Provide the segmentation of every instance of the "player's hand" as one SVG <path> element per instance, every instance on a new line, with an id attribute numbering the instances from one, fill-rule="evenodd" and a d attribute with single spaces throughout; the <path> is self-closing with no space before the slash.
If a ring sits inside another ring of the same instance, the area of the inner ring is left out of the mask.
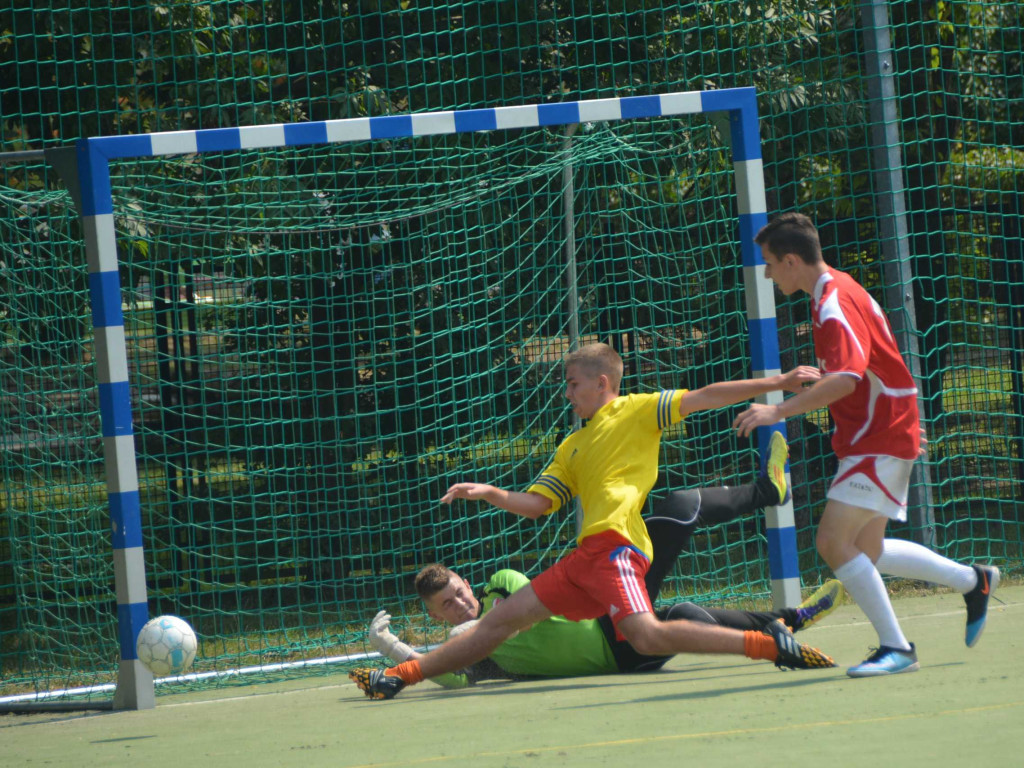
<path id="1" fill-rule="evenodd" d="M 750 435 L 756 428 L 774 424 L 782 420 L 778 405 L 757 404 L 755 403 L 737 416 L 733 423 L 733 427 L 739 436 L 745 437 Z"/>
<path id="2" fill-rule="evenodd" d="M 919 457 L 923 457 L 927 456 L 927 449 L 928 441 L 927 441 L 925 429 L 921 426 L 920 431 Z"/>
<path id="3" fill-rule="evenodd" d="M 490 491 L 494 490 L 494 486 L 478 483 L 459 483 L 450 487 L 441 499 L 442 503 L 450 504 L 456 499 L 476 500 L 485 499 Z"/>
<path id="4" fill-rule="evenodd" d="M 789 392 L 798 393 L 808 384 L 812 384 L 821 379 L 821 373 L 819 368 L 811 366 L 799 366 L 782 375 L 782 389 Z"/>
<path id="5" fill-rule="evenodd" d="M 412 648 L 400 641 L 389 629 L 391 617 L 386 611 L 382 610 L 374 618 L 369 625 L 368 634 L 369 643 L 376 651 L 398 663 L 405 662 L 413 652 Z"/>

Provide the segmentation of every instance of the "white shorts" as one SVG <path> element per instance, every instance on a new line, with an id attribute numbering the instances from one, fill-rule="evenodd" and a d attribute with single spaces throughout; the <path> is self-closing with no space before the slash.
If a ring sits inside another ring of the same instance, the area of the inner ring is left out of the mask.
<path id="1" fill-rule="evenodd" d="M 881 515 L 900 522 L 905 521 L 910 477 L 915 462 L 884 455 L 849 456 L 840 460 L 836 476 L 827 494 L 827 498 L 865 509 L 876 511 Z"/>

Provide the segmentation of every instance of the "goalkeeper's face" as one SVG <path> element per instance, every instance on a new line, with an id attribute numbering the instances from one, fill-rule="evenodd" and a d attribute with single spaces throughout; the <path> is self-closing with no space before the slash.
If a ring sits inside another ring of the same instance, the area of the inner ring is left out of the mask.
<path id="1" fill-rule="evenodd" d="M 450 577 L 448 583 L 444 588 L 428 598 L 424 599 L 429 614 L 433 619 L 453 625 L 458 625 L 477 618 L 480 610 L 480 605 L 468 583 L 461 577 L 453 573 Z"/>

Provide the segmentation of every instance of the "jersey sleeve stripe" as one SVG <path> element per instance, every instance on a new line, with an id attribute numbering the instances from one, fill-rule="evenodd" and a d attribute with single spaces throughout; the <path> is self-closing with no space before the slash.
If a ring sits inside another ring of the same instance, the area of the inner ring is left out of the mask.
<path id="1" fill-rule="evenodd" d="M 671 406 L 675 390 L 663 390 L 659 396 L 657 411 L 657 425 L 659 430 L 663 430 L 671 425 Z"/>
<path id="2" fill-rule="evenodd" d="M 572 498 L 572 494 L 568 487 L 556 477 L 549 475 L 542 475 L 535 481 L 534 485 L 539 485 L 545 487 L 557 496 L 563 506 L 568 504 Z"/>

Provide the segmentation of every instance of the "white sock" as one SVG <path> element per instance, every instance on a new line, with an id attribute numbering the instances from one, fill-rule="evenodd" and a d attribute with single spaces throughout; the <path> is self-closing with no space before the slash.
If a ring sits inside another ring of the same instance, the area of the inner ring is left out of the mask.
<path id="1" fill-rule="evenodd" d="M 835 575 L 842 583 L 846 590 L 862 610 L 876 630 L 881 645 L 903 650 L 909 650 L 910 646 L 902 632 L 894 612 L 881 575 L 868 556 L 862 553 L 834 571 Z"/>
<path id="2" fill-rule="evenodd" d="M 883 551 L 876 565 L 879 573 L 938 584 L 949 587 L 961 593 L 967 593 L 977 585 L 977 575 L 972 567 L 958 563 L 936 553 L 924 546 L 910 541 L 891 539 L 884 539 L 883 544 Z"/>

